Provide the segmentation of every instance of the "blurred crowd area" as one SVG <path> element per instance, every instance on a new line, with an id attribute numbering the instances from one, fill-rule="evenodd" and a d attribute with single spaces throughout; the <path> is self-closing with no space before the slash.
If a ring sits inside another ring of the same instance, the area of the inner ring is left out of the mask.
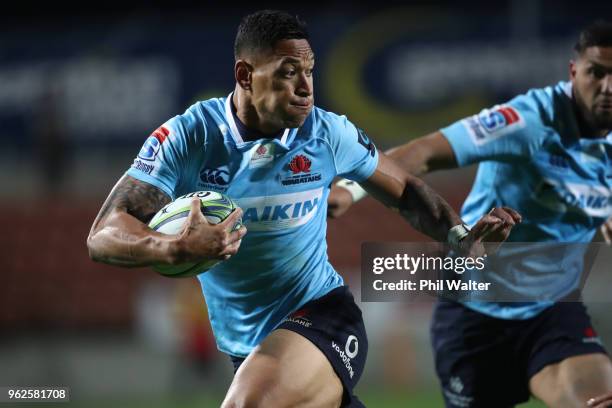
<path id="1" fill-rule="evenodd" d="M 136 5 L 124 9 L 49 11 L 49 15 L 31 10 L 6 17 L 0 29 L 0 115 L 2 146 L 0 150 L 0 220 L 4 233 L 0 235 L 0 385 L 68 385 L 77 399 L 202 392 L 220 399 L 231 379 L 230 363 L 217 352 L 207 319 L 205 305 L 196 279 L 171 280 L 146 269 L 122 269 L 93 263 L 88 258 L 85 240 L 93 219 L 113 184 L 126 171 L 147 136 L 167 119 L 182 112 L 195 101 L 229 94 L 233 89 L 233 38 L 241 16 L 258 8 L 255 4 L 236 7 L 217 5 L 212 9 L 204 5 L 155 8 Z M 528 90 L 566 80 L 572 45 L 580 28 L 599 17 L 612 15 L 611 6 L 604 1 L 560 2 L 549 0 L 516 0 L 497 2 L 416 2 L 366 2 L 357 6 L 335 0 L 323 6 L 301 4 L 289 9 L 307 20 L 316 57 L 315 96 L 317 106 L 348 116 L 383 149 L 402 143 Z M 417 394 L 436 389 L 428 341 L 428 327 L 432 304 L 362 304 L 372 346 L 362 388 L 377 393 L 388 389 Z M 360 244 L 365 241 L 416 241 L 426 239 L 370 198 L 357 204 L 345 217 L 330 222 L 328 232 L 330 259 L 359 297 Z M 431 176 L 427 178 L 458 210 L 470 187 L 474 168 Z M 595 325 L 611 327 L 597 312 L 610 304 L 593 304 Z"/>

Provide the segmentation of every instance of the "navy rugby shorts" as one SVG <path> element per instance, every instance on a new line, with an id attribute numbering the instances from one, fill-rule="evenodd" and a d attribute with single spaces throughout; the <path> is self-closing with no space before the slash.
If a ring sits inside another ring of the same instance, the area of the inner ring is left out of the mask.
<path id="1" fill-rule="evenodd" d="M 434 312 L 431 329 L 431 337 L 435 360 L 436 371 L 441 384 L 446 407 L 476 408 L 481 407 L 512 407 L 529 399 L 530 393 L 528 385 L 530 378 L 546 366 L 573 356 L 595 353 L 606 353 L 601 341 L 592 327 L 590 319 L 583 302 L 558 302 L 536 316 L 525 320 L 510 320 L 494 318 L 472 310 L 459 303 L 450 301 L 438 301 Z"/>
<path id="2" fill-rule="evenodd" d="M 353 389 L 361 376 L 365 365 L 368 348 L 368 342 L 361 312 L 347 286 L 342 286 L 332 290 L 322 297 L 309 302 L 288 316 L 277 328 L 296 332 L 306 338 L 320 349 L 330 362 L 344 387 L 343 399 L 341 407 L 359 408 L 364 406 L 353 393 Z M 236 373 L 245 358 L 230 356 Z"/>

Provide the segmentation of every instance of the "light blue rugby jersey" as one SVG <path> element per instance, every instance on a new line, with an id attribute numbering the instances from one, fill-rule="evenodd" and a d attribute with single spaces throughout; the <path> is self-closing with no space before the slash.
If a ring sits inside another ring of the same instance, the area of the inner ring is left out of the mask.
<path id="1" fill-rule="evenodd" d="M 605 138 L 581 138 L 573 111 L 571 83 L 561 82 L 555 86 L 532 90 L 511 100 L 507 104 L 484 110 L 479 114 L 460 121 L 440 130 L 451 144 L 460 167 L 480 162 L 472 190 L 462 207 L 462 216 L 468 224 L 473 224 L 494 206 L 508 206 L 516 209 L 523 215 L 523 222 L 512 229 L 508 242 L 585 243 L 592 241 L 597 229 L 612 213 L 612 133 Z M 520 298 L 521 293 L 527 294 L 527 299 L 535 299 L 535 295 L 546 294 L 548 299 L 559 299 L 577 287 L 583 266 L 583 253 L 585 246 L 576 246 L 540 259 L 525 257 L 518 265 L 514 255 L 509 250 L 507 268 L 502 274 L 490 273 L 486 276 Z M 553 303 L 548 301 L 505 303 L 466 302 L 466 306 L 491 316 L 510 319 L 526 319 L 536 315 Z"/>
<path id="2" fill-rule="evenodd" d="M 244 142 L 232 116 L 229 97 L 198 102 L 181 115 L 172 118 L 148 138 L 127 174 L 158 187 L 173 198 L 197 190 L 221 191 L 237 201 L 244 212 L 243 220 L 248 230 L 236 255 L 199 276 L 218 348 L 225 353 L 244 357 L 289 314 L 307 302 L 322 296 L 344 283 L 328 261 L 326 239 L 326 211 L 330 182 L 339 175 L 358 181 L 366 180 L 374 171 L 378 162 L 378 153 L 365 134 L 345 118 L 315 107 L 301 128 L 284 130 L 280 139 L 263 139 Z"/>

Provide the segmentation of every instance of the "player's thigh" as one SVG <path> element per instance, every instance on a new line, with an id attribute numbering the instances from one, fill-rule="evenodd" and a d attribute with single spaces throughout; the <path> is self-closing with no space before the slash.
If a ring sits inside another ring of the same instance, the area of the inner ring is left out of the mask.
<path id="1" fill-rule="evenodd" d="M 342 401 L 343 389 L 342 384 L 325 355 L 312 343 L 301 335 L 289 330 L 279 329 L 272 332 L 245 360 L 236 374 L 225 399 L 223 407 L 331 407 L 339 407 Z"/>
<path id="2" fill-rule="evenodd" d="M 439 302 L 434 312 L 431 331 L 436 373 L 439 378 L 446 407 L 451 408 L 467 407 L 474 408 L 498 408 L 511 407 L 528 399 L 527 378 L 521 369 L 521 358 L 512 347 L 516 337 L 506 329 L 507 322 L 480 314 L 454 302 Z"/>
<path id="3" fill-rule="evenodd" d="M 609 357 L 602 353 L 593 353 L 569 357 L 558 363 L 546 366 L 530 379 L 530 389 L 532 393 L 550 407 L 570 408 L 575 407 L 584 407 L 589 399 L 608 392 L 612 392 L 612 364 Z"/>

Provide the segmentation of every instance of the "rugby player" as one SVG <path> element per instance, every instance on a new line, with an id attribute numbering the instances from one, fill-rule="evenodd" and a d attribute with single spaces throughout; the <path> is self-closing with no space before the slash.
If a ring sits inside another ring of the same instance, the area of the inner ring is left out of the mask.
<path id="1" fill-rule="evenodd" d="M 205 297 L 218 348 L 232 359 L 236 373 L 222 406 L 227 407 L 319 407 L 362 406 L 351 393 L 364 368 L 368 345 L 361 312 L 340 276 L 328 262 L 325 242 L 327 198 L 331 182 L 338 174 L 363 183 L 389 206 L 399 209 L 416 228 L 440 241 L 450 240 L 462 253 L 475 254 L 483 250 L 482 239 L 504 240 L 520 217 L 513 210 L 497 208 L 468 233 L 451 207 L 421 181 L 405 172 L 377 151 L 370 139 L 345 117 L 313 107 L 313 72 L 315 60 L 304 22 L 293 16 L 279 11 L 260 11 L 243 18 L 235 38 L 235 89 L 228 96 L 194 103 L 185 113 L 169 120 L 149 137 L 131 167 L 112 190 L 94 222 L 87 242 L 92 259 L 120 266 L 143 266 L 161 263 L 174 264 L 217 258 L 226 260 L 198 277 Z M 145 223 L 163 206 L 175 197 L 197 190 L 212 190 L 224 193 L 237 201 L 241 208 L 218 225 L 207 224 L 195 199 L 184 231 L 174 237 L 153 232 Z M 230 230 L 240 216 L 248 229 Z"/>
<path id="2" fill-rule="evenodd" d="M 612 23 L 599 21 L 582 31 L 575 46 L 575 59 L 569 63 L 569 80 L 544 89 L 534 89 L 509 101 L 391 150 L 389 154 L 404 169 L 417 176 L 437 170 L 479 164 L 473 187 L 462 208 L 462 217 L 471 224 L 495 205 L 516 208 L 524 218 L 514 229 L 509 242 L 589 243 L 600 227 L 609 244 L 612 236 L 612 44 Z M 584 407 L 589 400 L 612 390 L 612 366 L 582 302 L 562 302 L 578 288 L 571 282 L 579 282 L 583 268 L 583 250 L 566 255 L 567 259 L 551 259 L 538 265 L 535 276 L 525 274 L 534 266 L 522 263 L 506 271 L 506 285 L 510 291 L 523 290 L 532 294 L 556 293 L 549 302 L 467 302 L 438 301 L 432 323 L 432 341 L 436 366 L 447 407 L 509 407 L 527 400 L 531 394 L 551 407 Z M 364 194 L 352 181 L 340 180 L 329 198 L 331 215 L 338 216 Z M 603 397 L 592 402 L 606 404 Z M 567 267 L 559 272 L 558 264 L 563 264 Z"/>

